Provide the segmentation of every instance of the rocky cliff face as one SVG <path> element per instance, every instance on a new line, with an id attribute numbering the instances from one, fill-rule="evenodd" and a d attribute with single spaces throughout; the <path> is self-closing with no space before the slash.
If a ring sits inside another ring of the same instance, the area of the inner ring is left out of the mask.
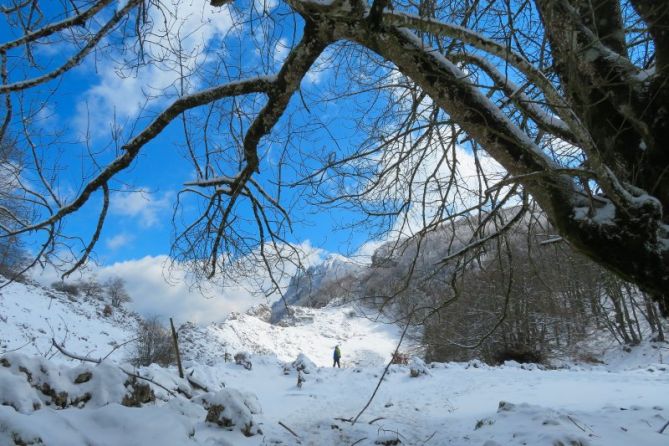
<path id="1" fill-rule="evenodd" d="M 298 273 L 291 280 L 283 298 L 273 304 L 271 310 L 271 323 L 277 323 L 289 315 L 296 316 L 290 307 L 295 306 L 322 308 L 336 299 L 345 299 L 359 294 L 359 276 L 366 271 L 366 266 L 341 255 L 332 254 L 321 263 Z"/>
<path id="2" fill-rule="evenodd" d="M 478 231 L 479 220 L 464 218 L 421 235 L 387 242 L 379 246 L 367 262 L 358 261 L 336 254 L 331 255 L 321 263 L 300 272 L 292 278 L 283 298 L 272 304 L 270 322 L 275 323 L 293 323 L 286 320 L 287 315 L 294 319 L 297 315 L 291 310 L 292 306 L 320 308 L 334 302 L 359 304 L 370 309 L 381 310 L 390 316 L 406 310 L 415 303 L 424 303 L 428 305 L 433 297 L 440 294 L 439 290 L 448 286 L 449 271 L 456 267 L 462 269 L 462 263 L 458 264 L 456 259 L 444 260 L 459 252 L 474 241 L 484 238 L 494 230 L 494 224 Z M 509 234 L 519 234 L 517 240 L 524 241 L 529 227 L 529 220 L 525 217 Z M 486 244 L 480 244 L 478 252 L 470 254 L 467 268 L 474 268 L 476 263 L 470 260 L 477 256 L 479 262 L 486 262 Z M 506 219 L 514 215 L 514 208 L 502 213 Z"/>

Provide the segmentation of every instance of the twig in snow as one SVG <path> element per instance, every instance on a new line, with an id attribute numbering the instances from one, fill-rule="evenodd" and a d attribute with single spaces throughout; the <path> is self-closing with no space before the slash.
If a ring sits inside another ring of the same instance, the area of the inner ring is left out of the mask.
<path id="1" fill-rule="evenodd" d="M 567 418 L 577 427 L 584 432 L 586 432 L 586 430 L 577 423 L 576 422 L 571 416 L 567 415 Z"/>
<path id="2" fill-rule="evenodd" d="M 384 419 L 386 418 L 384 417 L 378 417 L 368 422 L 369 425 L 370 423 L 370 425 L 377 421 Z"/>
<path id="3" fill-rule="evenodd" d="M 666 429 L 669 425 L 669 421 L 666 422 L 668 423 L 665 423 L 663 427 L 658 431 L 659 434 L 663 434 Z"/>
<path id="4" fill-rule="evenodd" d="M 278 424 L 284 428 L 288 431 L 294 436 L 299 439 L 300 438 L 298 434 L 297 434 L 290 428 L 282 422 L 280 421 L 278 421 Z"/>
<path id="5" fill-rule="evenodd" d="M 567 415 L 567 418 L 582 431 L 587 433 L 587 431 L 574 420 L 571 416 Z M 592 433 L 592 428 L 591 431 L 589 434 L 590 435 L 596 437 L 600 437 Z"/>
<path id="6" fill-rule="evenodd" d="M 367 439 L 367 437 L 364 437 L 360 439 L 351 444 L 351 446 L 354 446 L 363 441 Z"/>
<path id="7" fill-rule="evenodd" d="M 198 383 L 194 381 L 189 378 L 187 378 L 187 380 L 191 386 L 192 387 L 197 390 L 201 390 L 205 392 L 208 392 L 208 388 L 205 386 L 203 386 Z"/>
<path id="8" fill-rule="evenodd" d="M 398 430 L 396 430 L 384 429 L 383 427 L 379 427 L 377 431 L 378 433 L 382 433 L 386 434 L 390 433 L 395 435 L 397 440 L 400 440 L 400 437 L 406 441 L 406 437 L 400 434 Z M 403 441 L 399 441 L 400 444 Z"/>
<path id="9" fill-rule="evenodd" d="M 434 432 L 424 440 L 422 441 L 424 445 L 425 444 L 428 442 L 436 435 L 437 431 Z"/>
<path id="10" fill-rule="evenodd" d="M 205 392 L 209 391 L 207 387 L 202 384 L 199 383 L 191 378 L 195 370 L 191 370 L 191 371 L 186 378 L 187 380 L 193 388 L 197 390 L 201 390 Z M 223 387 L 225 387 L 224 384 Z"/>
<path id="11" fill-rule="evenodd" d="M 348 418 L 336 417 L 333 419 L 345 422 L 351 423 L 353 422 L 352 418 Z"/>
<path id="12" fill-rule="evenodd" d="M 147 381 L 163 389 L 167 392 L 174 397 L 177 397 L 176 393 L 175 393 L 166 387 L 147 377 L 144 377 L 138 374 L 133 373 L 125 370 L 119 366 L 119 369 L 128 375 L 128 376 Z M 182 392 L 186 397 L 190 399 L 191 396 Z"/>
<path id="13" fill-rule="evenodd" d="M 391 359 L 386 366 L 380 378 L 374 391 L 369 399 L 365 405 L 362 409 L 353 420 L 352 423 L 354 425 L 360 417 L 369 406 L 373 400 L 384 378 L 388 371 L 390 366 L 393 362 L 392 358 Z M 409 327 L 411 319 L 411 316 L 409 316 L 405 327 L 402 333 L 399 341 L 397 345 L 394 353 L 392 357 L 396 357 L 398 353 L 403 340 Z"/>
<path id="14" fill-rule="evenodd" d="M 28 342 L 17 348 L 11 350 L 7 350 L 1 353 L 4 354 L 2 355 L 13 352 L 20 350 L 28 345 L 32 342 L 34 341 L 30 340 Z"/>
<path id="15" fill-rule="evenodd" d="M 122 347 L 126 345 L 131 342 L 137 341 L 140 338 L 138 337 L 131 339 L 115 346 L 109 353 L 102 358 L 100 359 L 103 361 L 107 359 L 113 352 Z"/>
<path id="16" fill-rule="evenodd" d="M 56 342 L 54 338 L 52 338 L 52 345 L 64 355 L 77 360 L 95 363 L 98 364 L 108 358 L 113 352 L 127 344 L 134 341 L 138 340 L 140 338 L 134 338 L 120 344 L 111 349 L 111 350 L 108 354 L 101 358 L 91 358 L 87 356 L 82 356 L 69 352 Z"/>
<path id="17" fill-rule="evenodd" d="M 74 359 L 86 362 L 91 362 L 99 365 L 102 361 L 102 359 L 96 359 L 88 357 L 81 356 L 67 351 L 52 338 L 52 345 L 59 351 L 64 355 Z"/>

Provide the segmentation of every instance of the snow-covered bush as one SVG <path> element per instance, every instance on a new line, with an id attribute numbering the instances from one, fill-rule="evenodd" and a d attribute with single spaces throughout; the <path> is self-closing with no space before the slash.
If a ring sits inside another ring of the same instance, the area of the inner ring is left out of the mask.
<path id="1" fill-rule="evenodd" d="M 304 354 L 300 353 L 296 359 L 296 360 L 292 362 L 291 366 L 296 370 L 305 374 L 309 374 L 316 370 L 317 366 Z"/>
<path id="2" fill-rule="evenodd" d="M 262 412 L 256 396 L 250 393 L 244 393 L 234 389 L 224 389 L 217 392 L 210 392 L 199 396 L 194 399 L 194 402 L 201 404 L 207 411 L 206 421 L 230 430 L 238 429 L 247 437 L 262 433 L 252 415 Z"/>
<path id="3" fill-rule="evenodd" d="M 78 284 L 70 282 L 58 281 L 59 282 L 54 282 L 50 285 L 54 290 L 59 291 L 65 293 L 70 296 L 74 297 L 79 296 L 81 290 Z"/>
<path id="4" fill-rule="evenodd" d="M 412 357 L 409 361 L 409 368 L 411 377 L 418 377 L 422 375 L 430 375 L 429 369 L 423 360 L 417 357 Z"/>
<path id="5" fill-rule="evenodd" d="M 476 359 L 472 360 L 470 360 L 467 364 L 465 368 L 488 368 L 487 364 L 486 364 L 480 360 Z"/>
<path id="6" fill-rule="evenodd" d="M 261 321 L 269 323 L 271 319 L 272 315 L 271 309 L 268 305 L 264 304 L 259 304 L 253 307 L 252 307 L 246 311 L 247 315 L 255 317 L 261 320 Z"/>
<path id="7" fill-rule="evenodd" d="M 239 352 L 234 355 L 234 357 L 235 363 L 238 365 L 242 365 L 245 369 L 250 370 L 252 369 L 252 363 L 250 358 L 250 354 L 247 352 Z"/>
<path id="8" fill-rule="evenodd" d="M 525 363 L 527 364 L 521 364 L 520 367 L 521 369 L 530 371 L 539 370 L 543 370 L 547 367 L 545 367 L 541 364 L 529 363 Z"/>
<path id="9" fill-rule="evenodd" d="M 95 277 L 91 277 L 81 280 L 77 284 L 79 289 L 85 298 L 88 299 L 102 300 L 103 298 L 104 290 L 103 286 L 99 283 Z"/>
<path id="10" fill-rule="evenodd" d="M 121 404 L 130 407 L 139 407 L 143 404 L 155 401 L 155 395 L 148 383 L 139 380 L 135 377 L 129 377 L 129 379 L 124 383 L 129 392 L 123 397 Z"/>
<path id="11" fill-rule="evenodd" d="M 140 322 L 138 326 L 134 353 L 130 361 L 135 366 L 148 366 L 153 363 L 165 366 L 175 363 L 176 359 L 172 337 L 170 332 L 163 325 L 157 317 L 151 317 Z"/>
<path id="12" fill-rule="evenodd" d="M 84 364 L 74 367 L 54 364 L 41 357 L 32 357 L 17 353 L 11 353 L 0 357 L 0 405 L 13 407 L 16 411 L 27 414 L 47 406 L 59 409 L 70 407 L 101 407 L 113 403 L 129 406 L 138 406 L 156 399 L 148 384 L 130 377 L 116 366 L 104 363 L 97 365 Z"/>

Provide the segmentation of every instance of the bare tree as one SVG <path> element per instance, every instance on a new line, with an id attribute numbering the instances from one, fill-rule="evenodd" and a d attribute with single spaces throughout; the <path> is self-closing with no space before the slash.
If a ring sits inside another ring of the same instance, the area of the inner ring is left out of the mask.
<path id="1" fill-rule="evenodd" d="M 20 226 L 14 217 L 24 219 L 28 214 L 21 194 L 21 190 L 18 180 L 21 170 L 21 157 L 14 142 L 4 138 L 0 138 L 0 227 L 10 230 Z M 22 273 L 26 267 L 27 256 L 21 238 L 15 235 L 0 238 L 0 273 L 9 277 L 15 276 Z"/>
<path id="2" fill-rule="evenodd" d="M 582 253 L 649 293 L 669 314 L 669 174 L 669 13 L 664 2 L 648 0 L 504 0 L 478 1 L 332 0 L 286 0 L 275 5 L 237 0 L 218 9 L 202 6 L 205 15 L 230 14 L 231 31 L 198 55 L 217 55 L 199 64 L 173 5 L 157 0 L 47 2 L 32 0 L 8 2 L 0 11 L 12 33 L 0 46 L 0 90 L 6 109 L 1 130 L 18 128 L 28 153 L 40 153 L 35 118 L 41 110 L 31 99 L 40 94 L 54 96 L 73 68 L 85 61 L 111 54 L 118 62 L 118 74 L 127 76 L 147 65 L 162 64 L 179 74 L 160 101 L 150 102 L 156 94 L 146 91 L 146 114 L 131 125 L 112 124 L 110 143 L 113 159 L 88 149 L 94 161 L 75 197 L 63 198 L 55 188 L 58 170 L 36 160 L 29 189 L 41 215 L 16 227 L 3 227 L 4 238 L 35 231 L 45 234 L 37 258 L 49 256 L 66 237 L 62 222 L 89 202 L 100 205 L 98 225 L 80 250 L 72 250 L 73 269 L 85 262 L 97 240 L 106 217 L 111 187 L 153 139 L 174 121 L 184 125 L 183 151 L 198 177 L 186 183 L 177 202 L 198 202 L 199 216 L 177 213 L 173 257 L 194 267 L 201 277 L 214 277 L 243 256 L 253 255 L 270 270 L 290 228 L 290 202 L 281 191 L 300 186 L 321 206 L 354 206 L 399 232 L 419 237 L 450 219 L 468 215 L 481 228 L 492 225 L 503 234 L 517 219 L 499 225 L 494 212 L 512 203 L 536 201 L 565 240 Z M 335 133 L 327 143 L 308 139 L 315 129 L 334 130 L 341 122 L 328 118 L 328 106 L 343 109 L 354 134 L 343 145 Z M 461 169 L 464 157 L 474 157 L 474 180 Z M 308 74 L 332 74 L 324 84 L 310 84 Z M 481 246 L 480 238 L 489 232 L 479 230 L 469 245 Z M 497 176 L 490 176 L 489 156 L 498 163 Z M 45 45 L 62 49 L 60 53 L 35 51 Z M 242 57 L 251 48 L 262 56 L 256 59 Z M 268 155 L 272 147 L 281 152 L 278 162 Z M 286 49 L 284 57 L 276 57 L 278 47 Z"/>
<path id="3" fill-rule="evenodd" d="M 104 285 L 111 304 L 114 307 L 119 307 L 128 302 L 132 300 L 130 296 L 125 288 L 125 283 L 123 279 L 119 277 L 113 277 L 106 281 Z"/>
<path id="4" fill-rule="evenodd" d="M 95 277 L 88 277 L 81 280 L 78 283 L 79 288 L 85 297 L 89 299 L 102 299 L 104 293 L 104 289 L 103 285 L 99 283 Z"/>
<path id="5" fill-rule="evenodd" d="M 135 352 L 131 359 L 131 363 L 136 366 L 148 366 L 153 363 L 155 363 L 166 366 L 174 363 L 176 358 L 174 347 L 169 330 L 161 323 L 158 317 L 154 316 L 143 320 L 138 324 L 136 347 Z"/>
<path id="6" fill-rule="evenodd" d="M 65 293 L 69 295 L 73 298 L 77 297 L 81 293 L 81 289 L 79 283 L 73 283 L 61 281 L 57 282 L 51 283 L 51 287 L 55 290 Z"/>

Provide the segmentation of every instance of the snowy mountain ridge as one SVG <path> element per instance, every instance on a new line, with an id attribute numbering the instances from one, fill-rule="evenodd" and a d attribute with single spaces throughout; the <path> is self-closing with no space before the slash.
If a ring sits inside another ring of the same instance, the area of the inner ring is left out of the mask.
<path id="1" fill-rule="evenodd" d="M 330 254 L 321 262 L 295 274 L 291 279 L 283 297 L 272 304 L 271 309 L 271 322 L 276 323 L 283 319 L 290 311 L 285 307 L 300 306 L 304 307 L 321 308 L 328 304 L 333 300 L 356 292 L 357 288 L 354 280 L 365 271 L 365 266 L 347 257 L 337 254 Z"/>
<path id="2" fill-rule="evenodd" d="M 404 274 L 411 269 L 415 270 L 415 277 L 410 280 L 418 282 L 423 281 L 421 274 L 432 272 L 442 259 L 456 252 L 469 243 L 474 234 L 475 224 L 465 217 L 446 224 L 419 237 L 402 237 L 382 242 L 377 242 L 373 254 L 368 258 L 347 257 L 336 253 L 331 253 L 322 261 L 298 273 L 292 277 L 282 299 L 272 305 L 272 322 L 277 323 L 291 313 L 285 306 L 302 306 L 316 308 L 324 307 L 334 301 L 366 301 L 372 304 L 375 290 L 381 283 L 388 284 L 398 280 L 404 280 Z M 526 217 L 520 226 L 523 230 L 528 223 Z M 519 228 L 514 228 L 512 232 L 518 232 Z M 511 215 L 511 209 L 504 212 Z"/>
<path id="3" fill-rule="evenodd" d="M 271 355 L 284 362 L 292 361 L 302 352 L 318 366 L 332 365 L 332 350 L 339 344 L 343 354 L 342 363 L 347 366 L 378 366 L 386 363 L 397 344 L 401 331 L 396 325 L 384 323 L 373 313 L 365 314 L 364 308 L 341 304 L 335 301 L 321 308 L 291 306 L 291 317 L 285 318 L 274 324 L 269 322 L 273 314 L 267 305 L 255 306 L 243 313 L 231 313 L 221 322 L 201 325 L 175 320 L 179 333 L 180 347 L 183 359 L 210 365 L 221 360 L 226 354 L 245 352 L 256 355 Z M 101 358 L 111 353 L 110 359 L 122 362 L 128 360 L 135 347 L 132 341 L 137 335 L 139 316 L 122 308 L 115 308 L 111 315 L 104 316 L 104 303 L 99 300 L 73 296 L 34 284 L 25 284 L 16 282 L 0 289 L 0 354 L 16 351 L 31 355 L 37 355 L 63 362 L 71 361 L 57 352 L 52 345 L 52 338 L 72 352 L 92 358 Z M 580 347 L 581 352 L 588 352 L 618 370 L 645 368 L 645 364 L 669 362 L 669 350 L 653 348 L 654 344 L 645 344 L 626 353 L 606 335 Z M 416 352 L 419 348 L 416 340 L 409 336 L 402 342 L 401 351 Z"/>
<path id="4" fill-rule="evenodd" d="M 282 361 L 292 361 L 302 352 L 319 366 L 329 365 L 333 348 L 339 343 L 344 353 L 343 362 L 348 365 L 377 365 L 386 363 L 399 338 L 398 327 L 360 317 L 351 306 L 344 307 L 332 306 L 320 309 L 293 307 L 292 323 L 285 319 L 279 326 L 269 323 L 269 307 L 261 305 L 243 313 L 231 313 L 223 322 L 201 325 L 185 322 L 178 329 L 183 359 L 211 364 L 223 358 L 225 353 L 247 352 L 260 355 L 273 355 Z M 104 316 L 104 303 L 98 300 L 72 296 L 65 293 L 35 285 L 15 282 L 0 290 L 0 354 L 15 351 L 68 361 L 53 348 L 51 338 L 70 351 L 93 358 L 104 357 L 117 346 L 137 337 L 138 315 L 120 308 L 115 308 L 110 316 Z M 135 347 L 131 342 L 111 353 L 111 360 L 126 361 Z M 175 318 L 177 325 L 181 322 Z"/>

